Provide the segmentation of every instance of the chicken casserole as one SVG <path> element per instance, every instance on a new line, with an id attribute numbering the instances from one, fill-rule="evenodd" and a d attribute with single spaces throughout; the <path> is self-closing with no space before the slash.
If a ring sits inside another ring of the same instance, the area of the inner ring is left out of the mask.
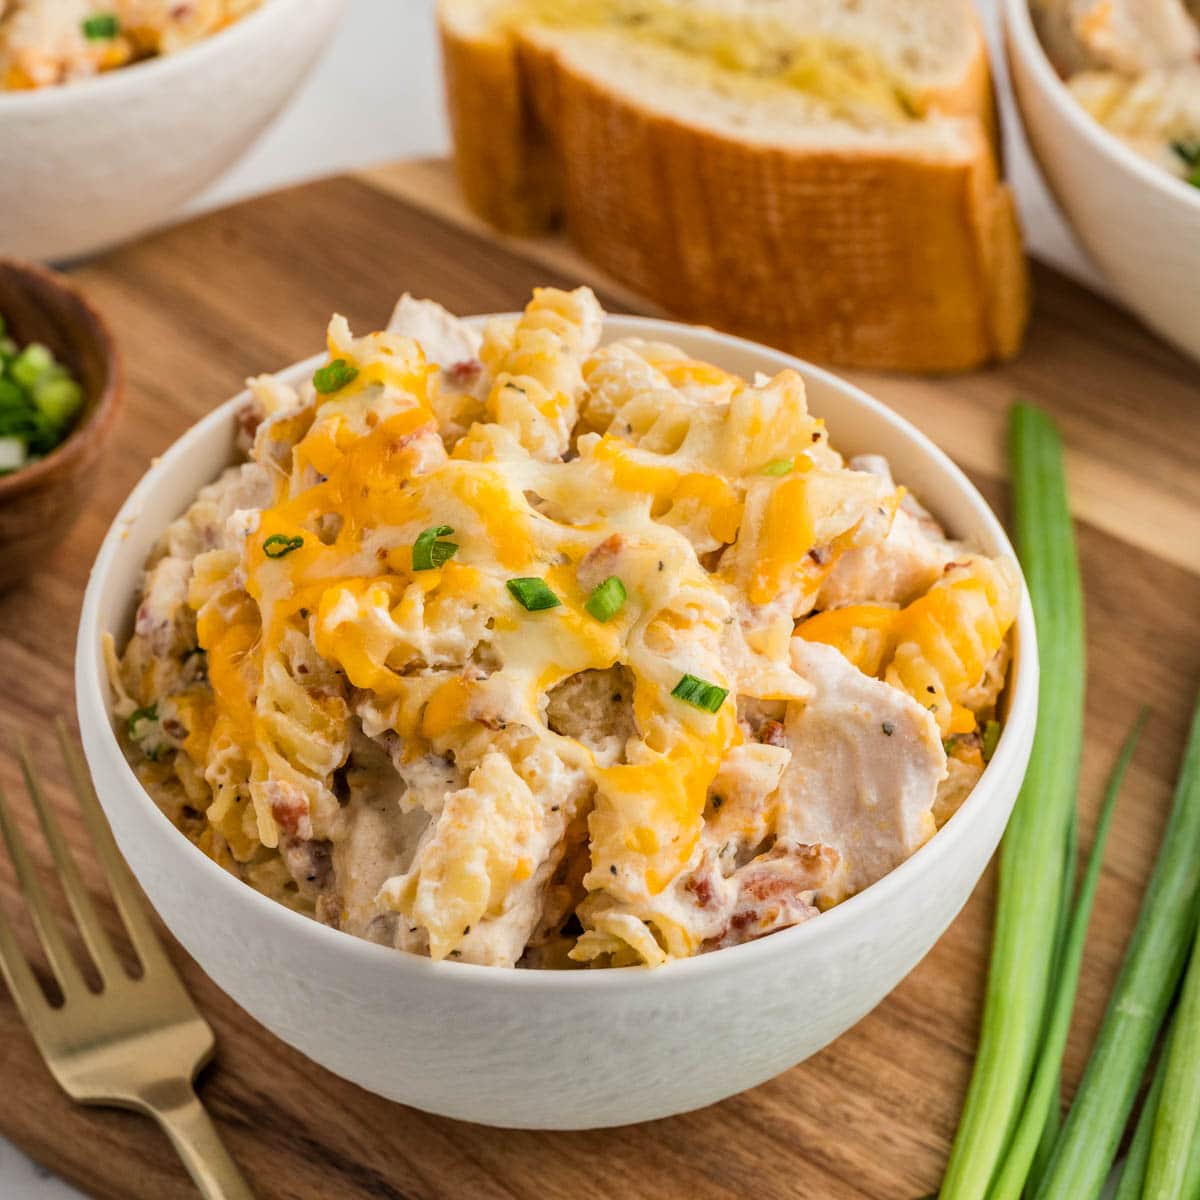
<path id="1" fill-rule="evenodd" d="M 227 469 L 167 531 L 148 564 L 132 637 L 110 666 L 126 748 L 143 782 L 176 824 L 218 862 L 264 893 L 357 936 L 437 959 L 532 967 L 651 965 L 743 942 L 804 921 L 871 884 L 919 848 L 970 793 L 992 748 L 1021 583 L 1014 564 L 952 541 L 874 456 L 842 461 L 794 371 L 747 382 L 665 345 L 633 339 L 601 344 L 603 314 L 589 290 L 539 289 L 522 315 L 493 321 L 482 335 L 431 303 L 402 298 L 387 331 L 355 339 L 340 317 L 329 325 L 329 360 L 299 392 L 268 375 L 254 380 L 240 435 L 247 460 Z"/>

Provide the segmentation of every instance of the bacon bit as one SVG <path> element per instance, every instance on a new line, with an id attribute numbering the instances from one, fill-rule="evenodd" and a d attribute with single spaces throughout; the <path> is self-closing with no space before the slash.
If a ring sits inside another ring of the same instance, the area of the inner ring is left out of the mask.
<path id="1" fill-rule="evenodd" d="M 457 385 L 466 386 L 478 379 L 483 369 L 483 363 L 477 359 L 467 359 L 455 363 L 444 369 L 446 377 Z"/>
<path id="2" fill-rule="evenodd" d="M 194 3 L 186 2 L 175 4 L 170 11 L 170 16 L 172 20 L 179 21 L 183 21 L 192 16 L 195 8 Z"/>
<path id="3" fill-rule="evenodd" d="M 625 538 L 619 533 L 614 533 L 592 548 L 582 559 L 578 571 L 579 582 L 586 588 L 591 588 L 615 573 L 616 560 L 625 548 Z"/>
<path id="4" fill-rule="evenodd" d="M 787 739 L 784 725 L 780 721 L 768 720 L 759 728 L 758 739 L 760 743 L 779 748 L 787 748 Z"/>
<path id="5" fill-rule="evenodd" d="M 808 557 L 818 566 L 824 566 L 829 560 L 831 555 L 828 547 L 813 547 L 808 553 Z"/>
<path id="6" fill-rule="evenodd" d="M 388 455 L 394 455 L 399 453 L 416 440 L 436 431 L 436 427 L 431 421 L 392 440 L 387 447 Z"/>
<path id="7" fill-rule="evenodd" d="M 714 899 L 714 893 L 711 876 L 708 872 L 704 874 L 690 877 L 685 886 L 687 891 L 694 896 L 698 907 L 705 909 L 712 907 Z"/>
<path id="8" fill-rule="evenodd" d="M 188 731 L 181 721 L 175 718 L 169 718 L 161 722 L 161 727 L 164 733 L 169 737 L 176 740 L 182 740 L 187 737 Z"/>
<path id="9" fill-rule="evenodd" d="M 252 442 L 260 425 L 264 419 L 265 414 L 257 402 L 251 400 L 240 406 L 234 415 L 238 430 L 248 441 Z"/>
<path id="10" fill-rule="evenodd" d="M 819 914 L 814 902 L 814 891 L 827 881 L 839 861 L 838 853 L 830 847 L 780 841 L 768 852 L 751 861 L 731 876 L 738 886 L 737 899 L 726 928 L 722 933 L 705 941 L 701 948 L 705 951 L 742 943 L 800 923 Z"/>
<path id="11" fill-rule="evenodd" d="M 312 827 L 306 798 L 296 787 L 281 781 L 270 781 L 263 787 L 270 802 L 272 814 L 281 831 L 291 837 L 296 837 L 306 840 L 312 837 Z"/>
<path id="12" fill-rule="evenodd" d="M 377 413 L 373 410 L 368 410 L 364 416 L 364 422 L 368 428 L 374 429 L 378 422 L 379 418 Z"/>

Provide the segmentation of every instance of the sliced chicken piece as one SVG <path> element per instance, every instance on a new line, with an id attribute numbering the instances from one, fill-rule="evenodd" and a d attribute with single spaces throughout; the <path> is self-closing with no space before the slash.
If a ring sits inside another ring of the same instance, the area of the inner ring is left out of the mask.
<path id="1" fill-rule="evenodd" d="M 850 550 L 843 554 L 824 583 L 817 599 L 817 608 L 823 610 L 864 602 L 906 604 L 929 588 L 941 575 L 947 563 L 955 558 L 955 547 L 943 539 L 936 540 L 928 536 L 917 519 L 901 506 L 885 539 L 880 543 Z"/>
<path id="2" fill-rule="evenodd" d="M 428 360 L 449 369 L 459 363 L 477 359 L 482 341 L 481 334 L 459 318 L 434 301 L 417 299 L 406 292 L 398 301 L 388 322 L 387 331 L 419 342 Z"/>
<path id="3" fill-rule="evenodd" d="M 437 385 L 430 398 L 447 448 L 452 447 L 474 421 L 482 419 L 488 388 L 487 374 L 479 358 L 483 335 L 433 301 L 417 299 L 406 293 L 397 303 L 388 324 L 388 331 L 418 341 L 428 360 L 442 368 Z"/>
<path id="4" fill-rule="evenodd" d="M 1179 65 L 1195 58 L 1200 51 L 1200 31 L 1184 0 L 1035 0 L 1034 10 L 1040 34 L 1055 67 L 1065 76 L 1089 68 L 1109 69 L 1129 76 L 1154 69 Z"/>
<path id="5" fill-rule="evenodd" d="M 946 759 L 934 716 L 901 691 L 856 670 L 835 648 L 794 638 L 791 648 L 793 666 L 815 689 L 810 702 L 789 704 L 785 732 L 792 757 L 778 788 L 777 834 L 795 843 L 830 846 L 841 856 L 839 870 L 819 894 L 823 902 L 835 902 L 866 887 L 913 854 L 936 830 L 932 810 L 939 783 L 946 773 Z"/>

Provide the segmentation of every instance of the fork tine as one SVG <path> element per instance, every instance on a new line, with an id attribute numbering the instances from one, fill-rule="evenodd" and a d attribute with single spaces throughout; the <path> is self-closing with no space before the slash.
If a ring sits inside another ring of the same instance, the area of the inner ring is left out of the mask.
<path id="1" fill-rule="evenodd" d="M 51 909 L 46 895 L 23 840 L 13 820 L 6 796 L 0 788 L 0 834 L 7 846 L 25 902 L 29 909 L 47 959 L 65 999 L 86 989 L 81 973 L 67 946 L 60 926 Z"/>
<path id="2" fill-rule="evenodd" d="M 25 740 L 17 739 L 17 751 L 27 788 L 40 822 L 64 891 L 92 960 L 106 982 L 124 971 L 111 942 L 103 928 L 93 903 L 81 878 L 74 857 L 67 846 L 57 819 L 48 804 Z"/>
<path id="3" fill-rule="evenodd" d="M 36 1021 L 40 1012 L 48 1007 L 45 997 L 21 948 L 6 914 L 0 908 L 0 975 L 4 980 L 22 1018 L 35 1034 L 38 1028 Z"/>
<path id="4" fill-rule="evenodd" d="M 152 964 L 170 971 L 174 970 L 148 917 L 136 883 L 117 847 L 106 818 L 97 798 L 88 773 L 63 721 L 60 717 L 56 722 L 58 741 L 72 781 L 73 789 L 116 906 L 124 924 L 126 932 L 141 962 L 144 972 L 149 973 Z"/>

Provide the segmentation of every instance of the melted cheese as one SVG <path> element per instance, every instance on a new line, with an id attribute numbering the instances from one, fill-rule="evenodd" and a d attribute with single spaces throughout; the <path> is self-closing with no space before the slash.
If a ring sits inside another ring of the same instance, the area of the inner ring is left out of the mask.
<path id="1" fill-rule="evenodd" d="M 514 31 L 531 22 L 557 29 L 620 28 L 625 37 L 665 45 L 734 72 L 770 79 L 815 97 L 843 116 L 868 115 L 899 122 L 919 114 L 919 105 L 908 87 L 879 57 L 864 46 L 830 36 L 798 36 L 778 19 L 755 19 L 740 11 L 732 13 L 658 0 L 516 0 L 502 12 L 501 26 Z"/>
<path id="2" fill-rule="evenodd" d="M 415 343 L 391 333 L 355 339 L 339 317 L 329 327 L 329 356 L 356 374 L 343 388 L 278 413 L 259 430 L 255 451 L 271 479 L 269 504 L 233 515 L 234 543 L 194 559 L 189 597 L 212 688 L 176 697 L 188 734 L 183 748 L 212 788 L 209 839 L 213 852 L 261 868 L 270 850 L 291 840 L 340 836 L 336 781 L 359 730 L 381 739 L 409 788 L 403 804 L 425 805 L 430 821 L 409 867 L 384 885 L 377 902 L 422 930 L 435 957 L 459 952 L 473 927 L 509 921 L 557 864 L 568 819 L 555 789 L 571 789 L 589 831 L 579 913 L 587 932 L 570 953 L 617 963 L 695 952 L 703 938 L 679 893 L 714 852 L 709 798 L 750 766 L 769 782 L 745 828 L 768 834 L 784 750 L 767 745 L 730 757 L 749 735 L 737 712 L 740 700 L 804 705 L 813 689 L 791 666 L 792 620 L 810 611 L 820 582 L 842 550 L 884 539 L 900 495 L 887 482 L 845 468 L 804 406 L 803 380 L 790 371 L 756 387 L 663 348 L 627 342 L 598 353 L 600 310 L 585 288 L 573 293 L 539 292 L 521 319 L 495 323 L 484 340 L 486 419 L 445 443 L 436 418 L 442 375 Z M 974 728 L 967 693 L 996 651 L 1015 612 L 1011 577 L 985 559 L 970 559 L 904 610 L 864 604 L 803 620 L 798 636 L 835 645 L 864 673 L 882 677 L 937 710 L 944 733 Z M 627 730 L 601 753 L 590 741 L 551 728 L 547 699 L 559 685 L 618 666 L 632 681 Z M 599 432 L 587 431 L 585 374 L 599 361 L 614 415 Z M 424 531 L 441 528 L 454 553 L 434 568 L 416 570 L 414 547 Z M 606 621 L 588 611 L 591 590 L 610 576 L 622 581 L 625 603 Z M 673 694 L 686 675 L 727 691 L 713 713 Z M 529 612 L 508 585 L 517 577 L 540 580 L 558 604 Z M 418 787 L 421 765 L 466 782 L 427 793 Z M 786 475 L 762 471 L 781 451 L 794 462 Z M 149 671 L 143 690 L 157 694 L 161 672 Z"/>

